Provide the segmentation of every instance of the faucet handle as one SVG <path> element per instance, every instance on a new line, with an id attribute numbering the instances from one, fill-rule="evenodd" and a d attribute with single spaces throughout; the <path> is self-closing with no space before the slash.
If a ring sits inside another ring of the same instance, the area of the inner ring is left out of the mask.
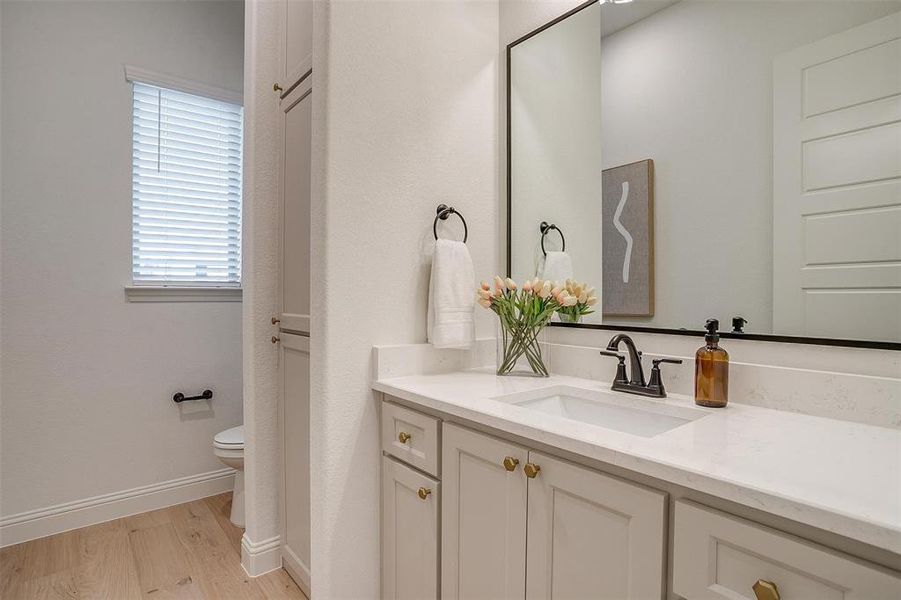
<path id="1" fill-rule="evenodd" d="M 618 359 L 617 371 L 614 379 L 614 383 L 628 383 L 628 379 L 626 375 L 625 359 L 624 355 L 616 352 L 601 350 L 599 354 L 606 356 L 614 357 Z"/>
<path id="2" fill-rule="evenodd" d="M 680 359 L 664 358 L 657 358 L 652 360 L 653 367 L 659 367 L 659 363 L 681 364 L 684 362 Z"/>

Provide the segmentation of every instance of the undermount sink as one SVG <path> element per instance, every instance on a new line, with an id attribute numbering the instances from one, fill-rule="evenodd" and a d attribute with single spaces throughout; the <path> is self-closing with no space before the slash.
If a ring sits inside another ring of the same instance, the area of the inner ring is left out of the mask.
<path id="1" fill-rule="evenodd" d="M 643 437 L 653 437 L 705 416 L 709 413 L 705 410 L 667 404 L 663 401 L 651 400 L 619 393 L 584 389 L 568 386 L 555 386 L 547 388 L 505 395 L 493 399 L 563 418 Z"/>

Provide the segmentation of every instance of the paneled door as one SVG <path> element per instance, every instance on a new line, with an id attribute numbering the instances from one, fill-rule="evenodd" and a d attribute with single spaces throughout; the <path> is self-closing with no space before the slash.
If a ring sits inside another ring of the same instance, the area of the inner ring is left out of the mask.
<path id="1" fill-rule="evenodd" d="M 310 505 L 310 443 L 309 439 L 310 417 L 310 337 L 287 333 L 280 333 L 280 409 L 279 413 L 283 468 L 282 487 L 282 557 L 284 567 L 303 590 L 309 595 L 311 582 L 310 567 L 311 512 Z"/>
<path id="2" fill-rule="evenodd" d="M 385 455 L 382 459 L 382 600 L 422 600 L 438 598 L 438 541 L 440 484 L 435 480 Z"/>
<path id="3" fill-rule="evenodd" d="M 446 423 L 443 427 L 442 471 L 442 511 L 441 596 L 444 600 L 473 599 L 520 600 L 524 597 L 525 584 L 527 479 L 522 472 L 528 456 L 525 448 Z"/>
<path id="4" fill-rule="evenodd" d="M 784 54 L 774 61 L 774 333 L 894 341 L 901 341 L 901 127 L 901 11 Z"/>
<path id="5" fill-rule="evenodd" d="M 309 595 L 311 582 L 310 565 L 310 492 L 310 274 L 311 132 L 312 78 L 308 76 L 290 90 L 281 101 L 280 196 L 279 257 L 279 338 L 281 345 L 279 369 L 280 389 L 279 407 L 280 445 L 282 450 L 281 551 L 284 566 L 302 589 Z"/>
<path id="6" fill-rule="evenodd" d="M 528 488 L 528 540 L 526 598 L 538 600 L 586 599 L 611 600 L 660 600 L 664 594 L 665 518 L 665 494 L 565 462 L 534 451 L 529 453 Z"/>
<path id="7" fill-rule="evenodd" d="M 307 76 L 281 101 L 283 138 L 280 195 L 280 298 L 281 304 L 280 329 L 308 334 L 310 323 L 310 259 L 311 255 L 310 234 L 312 101 L 312 76 Z"/>
<path id="8" fill-rule="evenodd" d="M 284 0 L 279 4 L 281 30 L 280 35 L 279 62 L 279 81 L 284 91 L 289 92 L 291 87 L 298 81 L 302 79 L 312 67 L 313 12 L 315 2 L 311 0 Z"/>

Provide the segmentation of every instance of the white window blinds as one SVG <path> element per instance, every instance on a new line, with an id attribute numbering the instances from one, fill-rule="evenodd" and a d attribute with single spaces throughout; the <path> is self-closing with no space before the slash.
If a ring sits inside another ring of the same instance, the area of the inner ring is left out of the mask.
<path id="1" fill-rule="evenodd" d="M 133 86 L 133 279 L 135 284 L 239 286 L 241 270 L 242 137 L 242 107 L 236 104 L 150 85 L 134 81 Z"/>

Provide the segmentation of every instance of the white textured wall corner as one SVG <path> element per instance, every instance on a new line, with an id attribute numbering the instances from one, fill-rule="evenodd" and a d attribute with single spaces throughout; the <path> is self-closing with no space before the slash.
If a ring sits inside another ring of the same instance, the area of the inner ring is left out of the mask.
<path id="1" fill-rule="evenodd" d="M 278 80 L 279 26 L 279 3 L 254 0 L 245 2 L 245 125 L 243 241 L 243 342 L 245 453 L 245 545 L 252 550 L 279 535 L 278 500 L 281 462 L 278 453 L 278 347 L 269 340 L 275 331 L 270 319 L 279 312 L 278 249 L 279 214 L 278 207 L 278 95 L 272 92 L 272 83 Z M 253 552 L 242 552 L 242 562 L 249 573 L 259 575 L 268 563 Z"/>
<path id="2" fill-rule="evenodd" d="M 314 133 L 313 280 L 327 282 L 320 294 L 313 294 L 311 350 L 312 359 L 313 593 L 318 598 L 373 598 L 379 595 L 379 463 L 376 397 L 370 390 L 372 345 L 425 341 L 431 227 L 437 203 L 458 207 L 469 223 L 469 246 L 479 278 L 486 278 L 498 269 L 497 214 L 497 4 L 493 2 L 378 2 L 334 2 L 318 8 L 314 36 Z M 492 335 L 494 326 L 486 314 L 479 314 L 478 333 Z M 446 235 L 453 235 L 455 223 L 449 220 Z"/>
<path id="3" fill-rule="evenodd" d="M 2 37 L 2 248 L 2 369 L 0 386 L 0 458 L 2 515 L 10 517 L 214 471 L 223 467 L 212 453 L 212 436 L 241 422 L 241 340 L 239 303 L 127 303 L 123 288 L 131 279 L 131 86 L 125 81 L 123 65 L 127 63 L 237 91 L 242 88 L 243 16 L 240 5 L 232 2 L 72 2 L 0 2 Z M 171 401 L 174 392 L 214 389 L 213 402 L 179 406 Z"/>

